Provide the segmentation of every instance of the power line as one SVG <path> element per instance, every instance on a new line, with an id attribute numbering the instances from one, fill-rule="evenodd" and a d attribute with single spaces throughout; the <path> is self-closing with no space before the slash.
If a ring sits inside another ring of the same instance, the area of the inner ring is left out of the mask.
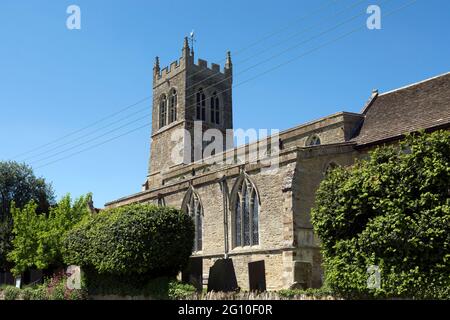
<path id="1" fill-rule="evenodd" d="M 37 167 L 35 168 L 37 169 L 48 166 L 55 163 L 66 159 L 74 156 L 105 144 L 114 140 L 116 140 L 126 135 L 130 134 L 139 130 L 147 127 L 151 125 L 151 123 L 147 123 L 147 124 L 131 130 L 102 142 L 84 149 L 53 161 Z"/>
<path id="2" fill-rule="evenodd" d="M 297 56 L 291 59 L 277 65 L 263 72 L 258 74 L 255 76 L 244 81 L 239 83 L 238 85 L 241 85 L 260 77 L 277 69 L 281 67 L 291 63 L 305 56 L 322 48 L 340 40 L 347 37 L 352 34 L 365 29 L 365 25 L 364 28 L 358 27 L 344 34 L 337 38 L 335 38 L 325 43 L 306 52 L 299 56 Z M 419 0 L 412 0 L 404 5 L 391 11 L 384 15 L 384 17 L 388 17 L 394 13 L 412 5 Z"/>
<path id="3" fill-rule="evenodd" d="M 339 27 L 357 18 L 362 15 L 365 15 L 365 12 L 354 16 L 318 34 L 300 43 L 290 47 L 282 52 L 272 56 L 268 59 L 266 59 L 242 71 L 237 74 L 241 74 L 247 72 L 247 71 L 267 62 L 272 60 L 272 59 L 281 55 L 295 48 L 296 48 L 305 43 L 315 39 L 331 31 L 333 31 Z M 226 78 L 213 84 L 204 89 L 207 89 L 228 80 Z M 185 106 L 185 110 L 189 110 L 192 108 L 196 107 L 196 103 L 191 105 Z M 196 92 L 184 98 L 187 100 L 191 97 L 195 96 Z M 218 94 L 219 94 L 230 90 L 219 91 Z M 386 3 L 391 0 L 385 0 Z M 61 155 L 61 152 L 57 153 Z M 46 158 L 50 158 L 55 155 Z"/>
<path id="4" fill-rule="evenodd" d="M 365 11 L 352 17 L 318 34 L 313 36 L 308 39 L 303 41 L 280 52 L 241 71 L 237 75 L 243 74 L 244 73 L 276 58 L 294 49 L 295 49 L 304 44 L 320 37 L 334 30 L 347 23 L 352 21 L 360 16 L 365 15 Z M 217 86 L 219 84 L 229 80 L 233 77 L 229 76 L 204 88 L 205 90 L 209 88 Z M 194 107 L 196 107 L 196 103 L 190 106 L 186 106 L 184 110 L 189 110 Z M 184 98 L 187 100 L 192 97 L 193 97 L 197 94 L 195 92 Z M 353 7 L 360 3 L 360 1 L 358 1 L 350 7 Z M 211 77 L 206 78 L 201 81 L 197 82 L 200 83 L 210 78 Z M 193 87 L 195 86 L 187 87 L 186 91 Z M 63 152 L 59 152 L 55 155 L 60 155 Z M 54 156 L 50 156 L 43 159 L 46 159 L 50 158 Z M 346 10 L 342 10 L 339 14 L 345 11 Z M 44 152 L 40 154 L 44 154 L 48 152 Z M 91 141 L 90 139 L 86 144 Z M 391 0 L 385 0 L 386 2 Z M 61 147 L 57 147 L 56 150 Z"/>
<path id="5" fill-rule="evenodd" d="M 258 40 L 257 40 L 249 45 L 235 52 L 234 55 L 238 55 L 252 47 L 266 40 L 271 38 L 276 35 L 288 29 L 294 24 L 300 21 L 310 17 L 313 13 L 322 12 L 323 10 L 328 8 L 338 2 L 337 0 L 331 0 L 330 3 L 327 2 L 323 5 L 307 15 L 301 17 L 291 22 L 284 27 L 278 30 L 273 32 L 266 36 L 264 36 Z"/>
<path id="6" fill-rule="evenodd" d="M 297 18 L 284 27 L 276 31 L 262 37 L 257 40 L 249 45 L 234 52 L 233 51 L 233 56 L 237 56 L 242 53 L 262 42 L 286 30 L 296 23 L 312 16 L 317 12 L 321 12 L 335 4 L 338 0 L 328 0 L 323 5 L 311 12 L 306 15 Z M 206 69 L 202 69 L 188 76 L 187 79 L 191 78 L 198 74 L 203 73 Z M 219 59 L 218 62 L 221 63 L 226 61 L 226 59 Z"/>
<path id="7" fill-rule="evenodd" d="M 221 93 L 225 92 L 249 82 L 255 79 L 265 75 L 275 70 L 293 62 L 306 56 L 318 50 L 342 39 L 345 38 L 354 33 L 362 30 L 360 26 L 344 34 L 310 50 L 302 54 L 275 66 L 246 80 L 235 85 L 231 88 L 226 89 L 220 92 Z M 147 125 L 131 130 L 125 133 L 107 140 L 101 143 L 71 154 L 63 158 L 61 158 L 38 167 L 36 168 L 41 168 L 55 163 L 91 149 L 109 142 L 117 139 L 145 127 L 149 126 L 151 124 L 147 124 Z M 396 12 L 404 9 L 414 4 L 418 0 L 413 0 L 400 7 L 393 10 L 384 15 L 384 17 L 388 17 Z"/>
<path id="8" fill-rule="evenodd" d="M 236 64 L 239 64 L 244 63 L 251 59 L 252 59 L 256 56 L 258 56 L 292 39 L 303 33 L 316 27 L 315 25 L 302 29 L 294 34 L 292 35 L 288 38 L 276 43 L 277 44 L 273 44 L 269 47 L 261 51 L 256 54 L 242 60 L 237 61 Z M 332 15 L 325 18 L 327 20 L 331 18 L 333 18 L 347 11 L 347 9 L 352 9 L 361 4 L 367 1 L 368 0 L 360 0 L 362 1 L 358 1 L 347 7 L 337 13 Z M 236 54 L 233 53 L 234 57 Z"/>
<path id="9" fill-rule="evenodd" d="M 312 29 L 318 25 L 313 25 L 308 28 L 303 29 L 295 34 L 295 35 L 259 52 L 241 61 L 236 64 L 237 65 L 241 64 L 261 54 L 270 50 L 275 46 L 277 46 L 301 34 L 305 31 Z M 348 10 L 353 8 L 367 0 L 360 0 L 355 3 L 345 8 L 336 14 L 326 17 L 324 20 L 328 21 L 328 19 L 338 16 Z M 186 88 L 186 92 L 196 87 L 200 84 L 216 76 L 216 74 L 213 74 L 205 78 Z M 245 69 L 238 74 L 240 74 L 252 69 L 252 68 L 262 64 L 260 63 L 249 68 Z M 202 69 L 187 77 L 188 78 L 205 71 L 207 69 Z M 296 48 L 298 46 L 294 46 L 294 47 L 283 52 L 280 55 L 286 52 Z M 230 76 L 220 82 L 226 81 L 232 78 L 234 76 Z M 355 18 L 361 15 L 367 14 L 365 12 L 353 18 L 349 22 Z M 219 83 L 216 83 L 209 86 L 208 88 L 214 86 Z M 280 56 L 278 54 L 274 57 Z M 232 54 L 235 56 L 237 54 Z M 194 94 L 189 97 L 192 97 L 195 93 Z M 321 22 L 319 25 L 322 25 Z"/>
<path id="10" fill-rule="evenodd" d="M 44 148 L 53 144 L 61 141 L 67 138 L 103 122 L 136 106 L 144 102 L 149 100 L 153 96 L 146 96 L 146 97 L 113 113 L 87 125 L 81 128 L 71 132 L 61 137 L 44 144 L 40 145 L 25 152 L 13 156 L 13 158 L 19 158 L 23 156 Z M 235 56 L 262 42 L 287 29 L 291 25 L 295 23 L 293 22 L 287 26 L 282 29 L 278 30 L 267 35 L 263 37 L 249 45 L 243 48 L 236 51 Z M 294 21 L 296 22 L 305 19 L 320 11 L 329 7 L 337 2 L 336 0 L 330 0 L 325 2 L 325 4 L 321 6 L 312 12 L 299 18 Z M 201 70 L 202 73 L 205 70 Z"/>
<path id="11" fill-rule="evenodd" d="M 77 148 L 81 146 L 89 143 L 99 139 L 108 135 L 115 132 L 116 131 L 142 120 L 146 118 L 147 117 L 140 117 L 119 127 L 113 129 L 106 132 L 87 141 L 81 143 L 69 148 L 63 150 L 40 159 L 33 161 L 33 163 L 38 163 L 66 152 Z M 146 115 L 150 117 L 150 114 Z"/>
<path id="12" fill-rule="evenodd" d="M 122 122 L 122 121 L 131 117 L 144 111 L 148 111 L 148 107 L 147 106 L 144 108 L 142 108 L 133 113 L 126 116 L 104 126 L 88 133 L 78 137 L 63 144 L 57 145 L 57 146 L 32 156 L 27 157 L 22 161 L 26 161 L 46 154 L 52 151 L 53 151 L 57 150 L 66 145 L 69 145 L 84 138 L 96 133 L 97 132 L 112 126 L 113 125 Z"/>
<path id="13" fill-rule="evenodd" d="M 337 29 L 338 28 L 352 21 L 361 16 L 367 15 L 365 12 L 355 15 L 348 19 L 324 31 L 309 38 L 286 49 L 247 68 L 234 75 L 235 76 L 242 74 L 263 64 L 268 62 L 288 52 L 299 47 L 304 44 L 321 37 L 322 36 Z M 226 81 L 230 80 L 233 76 L 230 76 L 229 76 L 215 83 L 203 88 L 205 90 L 215 86 Z M 185 98 L 186 100 L 196 95 L 195 91 L 194 93 L 190 95 Z M 187 110 L 190 108 L 196 107 L 196 104 L 194 104 L 188 108 L 184 108 Z M 388 2 L 392 0 L 386 0 L 382 2 Z M 199 82 L 200 83 L 206 80 L 207 78 Z M 189 87 L 192 88 L 193 86 Z"/>
<path id="14" fill-rule="evenodd" d="M 138 105 L 150 99 L 153 96 L 148 96 L 144 98 L 113 113 L 92 123 L 74 131 L 67 134 L 61 137 L 44 144 L 30 150 L 17 155 L 12 158 L 18 158 L 22 156 L 41 149 L 60 141 L 66 138 L 74 135 L 85 130 L 98 124 L 117 115 Z"/>

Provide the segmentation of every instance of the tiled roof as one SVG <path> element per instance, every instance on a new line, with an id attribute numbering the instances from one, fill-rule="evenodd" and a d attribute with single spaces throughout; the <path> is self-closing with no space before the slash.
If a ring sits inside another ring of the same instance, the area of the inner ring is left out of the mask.
<path id="1" fill-rule="evenodd" d="M 363 145 L 375 143 L 399 137 L 406 133 L 417 131 L 421 129 L 429 129 L 435 127 L 450 125 L 450 72 L 400 89 L 378 95 L 374 99 L 364 110 L 365 118 L 357 136 L 353 140 L 359 145 Z"/>

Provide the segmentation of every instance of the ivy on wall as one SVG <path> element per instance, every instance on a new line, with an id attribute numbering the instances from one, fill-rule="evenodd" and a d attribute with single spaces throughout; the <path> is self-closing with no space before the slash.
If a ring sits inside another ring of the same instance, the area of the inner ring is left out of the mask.
<path id="1" fill-rule="evenodd" d="M 409 136 L 399 145 L 380 147 L 371 153 L 369 159 L 357 162 L 354 166 L 347 168 L 337 168 L 328 174 L 317 191 L 315 207 L 312 211 L 312 221 L 315 229 L 321 240 L 327 286 L 335 292 L 344 296 L 430 298 L 450 298 L 450 131 L 438 131 L 430 134 L 421 133 Z M 380 286 L 373 288 L 367 285 L 369 266 L 377 266 L 380 272 Z"/>

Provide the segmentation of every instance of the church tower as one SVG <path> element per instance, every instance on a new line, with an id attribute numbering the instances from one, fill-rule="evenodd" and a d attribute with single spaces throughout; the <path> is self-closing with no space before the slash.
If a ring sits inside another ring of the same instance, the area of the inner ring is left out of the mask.
<path id="1" fill-rule="evenodd" d="M 205 143 L 194 138 L 200 131 L 204 132 L 209 129 L 217 129 L 222 135 L 225 150 L 225 145 L 227 130 L 232 128 L 232 67 L 231 56 L 228 51 L 223 71 L 218 64 L 212 63 L 209 67 L 207 61 L 200 59 L 195 64 L 193 51 L 190 47 L 187 36 L 183 45 L 181 58 L 171 63 L 169 67 L 160 68 L 159 58 L 156 56 L 153 72 L 153 96 L 152 119 L 151 150 L 147 180 L 144 186 L 144 190 L 151 189 L 164 185 L 164 174 L 171 170 L 202 158 L 202 153 Z"/>

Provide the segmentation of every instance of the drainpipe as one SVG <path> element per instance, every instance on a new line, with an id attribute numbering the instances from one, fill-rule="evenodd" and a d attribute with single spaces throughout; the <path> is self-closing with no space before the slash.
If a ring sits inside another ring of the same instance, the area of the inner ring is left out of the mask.
<path id="1" fill-rule="evenodd" d="M 228 235 L 228 196 L 226 180 L 226 176 L 223 176 L 219 181 L 222 190 L 223 202 L 223 208 L 224 228 L 224 259 L 228 259 L 229 246 Z"/>

